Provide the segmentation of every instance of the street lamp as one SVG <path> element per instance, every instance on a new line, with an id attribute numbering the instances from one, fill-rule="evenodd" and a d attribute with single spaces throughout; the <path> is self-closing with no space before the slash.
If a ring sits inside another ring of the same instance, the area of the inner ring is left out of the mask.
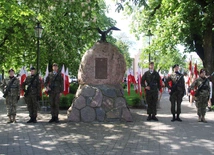
<path id="1" fill-rule="evenodd" d="M 40 45 L 39 41 L 42 36 L 43 29 L 41 25 L 40 26 L 40 22 L 38 22 L 35 28 L 35 36 L 37 39 L 37 73 L 39 73 L 39 66 L 40 52 Z"/>
<path id="2" fill-rule="evenodd" d="M 150 38 L 152 35 L 151 30 L 148 30 L 148 34 L 146 36 L 150 37 L 149 38 L 149 42 L 148 43 L 150 47 Z M 151 60 L 151 55 L 149 51 L 149 63 Z"/>

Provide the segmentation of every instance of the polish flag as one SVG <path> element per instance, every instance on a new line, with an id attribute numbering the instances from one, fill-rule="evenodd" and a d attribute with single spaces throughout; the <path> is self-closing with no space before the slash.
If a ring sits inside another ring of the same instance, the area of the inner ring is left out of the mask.
<path id="1" fill-rule="evenodd" d="M 63 94 L 65 91 L 65 69 L 63 64 L 61 72 L 63 79 L 64 89 Z"/>
<path id="2" fill-rule="evenodd" d="M 195 79 L 198 77 L 197 64 L 197 62 L 196 62 L 194 67 L 194 71 Z"/>
<path id="3" fill-rule="evenodd" d="M 64 95 L 70 94 L 69 93 L 69 85 L 70 87 L 69 81 L 68 68 L 67 68 L 65 73 L 65 77 L 64 82 L 65 83 L 64 92 L 63 91 Z"/>
<path id="4" fill-rule="evenodd" d="M 190 75 L 188 76 L 192 76 L 192 61 L 190 59 L 189 66 L 189 73 Z"/>
<path id="5" fill-rule="evenodd" d="M 141 77 L 142 79 L 141 75 L 141 71 L 139 67 L 138 69 L 138 91 L 140 95 L 141 96 L 142 96 L 142 92 L 141 83 Z"/>
<path id="6" fill-rule="evenodd" d="M 27 76 L 27 72 L 25 70 L 23 66 L 20 71 L 20 86 L 22 86 L 23 82 L 24 82 Z M 24 90 L 21 89 L 20 94 L 20 96 L 24 96 Z"/>
<path id="7" fill-rule="evenodd" d="M 49 74 L 48 63 L 47 66 L 44 78 L 44 82 L 45 82 L 47 77 L 48 77 Z"/>

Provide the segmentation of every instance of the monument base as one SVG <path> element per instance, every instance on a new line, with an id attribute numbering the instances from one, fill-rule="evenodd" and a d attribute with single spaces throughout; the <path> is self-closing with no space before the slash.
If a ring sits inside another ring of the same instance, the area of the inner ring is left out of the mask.
<path id="1" fill-rule="evenodd" d="M 90 85 L 84 84 L 86 85 L 80 85 L 77 91 L 76 96 L 71 106 L 68 110 L 67 112 L 68 116 L 68 121 L 75 122 L 90 122 L 97 121 L 102 122 L 123 121 L 128 122 L 132 121 L 132 117 L 130 111 L 127 106 L 126 100 L 123 96 L 123 89 L 121 85 L 120 84 L 116 85 Z"/>

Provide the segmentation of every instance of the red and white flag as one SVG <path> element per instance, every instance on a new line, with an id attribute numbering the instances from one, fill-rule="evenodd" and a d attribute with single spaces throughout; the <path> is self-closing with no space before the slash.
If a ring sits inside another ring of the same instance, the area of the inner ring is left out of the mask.
<path id="1" fill-rule="evenodd" d="M 142 79 L 141 75 L 141 71 L 139 67 L 138 69 L 138 91 L 140 95 L 141 96 L 142 96 L 142 92 L 141 83 L 141 77 Z"/>
<path id="2" fill-rule="evenodd" d="M 63 64 L 61 72 L 63 79 L 64 89 L 63 93 L 65 90 L 65 69 Z"/>
<path id="3" fill-rule="evenodd" d="M 197 66 L 197 62 L 196 61 L 194 68 L 194 78 L 196 79 L 198 76 Z"/>
<path id="4" fill-rule="evenodd" d="M 22 67 L 20 71 L 20 86 L 22 86 L 22 85 L 25 80 L 27 76 L 27 72 L 26 72 L 24 67 Z M 24 90 L 21 89 L 20 94 L 20 96 L 24 96 Z"/>
<path id="5" fill-rule="evenodd" d="M 46 77 L 47 78 L 49 73 L 48 64 L 47 65 L 47 66 L 44 78 L 44 83 L 46 81 Z"/>
<path id="6" fill-rule="evenodd" d="M 67 68 L 65 73 L 65 77 L 64 81 L 65 85 L 64 84 L 65 88 L 64 86 L 64 93 L 63 91 L 64 95 L 70 94 L 69 93 L 69 85 L 70 87 L 69 81 L 68 68 Z"/>
<path id="7" fill-rule="evenodd" d="M 131 76 L 131 72 L 128 76 L 128 80 L 127 87 L 128 95 L 130 95 L 130 91 L 131 85 L 132 83 L 134 85 L 134 89 L 137 94 L 138 91 L 137 84 L 134 76 L 132 74 Z"/>

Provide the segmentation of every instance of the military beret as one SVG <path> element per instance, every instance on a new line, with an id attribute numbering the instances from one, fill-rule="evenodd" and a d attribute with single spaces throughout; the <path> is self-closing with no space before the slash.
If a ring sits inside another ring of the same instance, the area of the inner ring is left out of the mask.
<path id="1" fill-rule="evenodd" d="M 149 62 L 149 65 L 154 65 L 154 62 Z"/>
<path id="2" fill-rule="evenodd" d="M 173 70 L 174 68 L 179 66 L 179 64 L 175 64 L 174 66 L 173 64 Z"/>
<path id="3" fill-rule="evenodd" d="M 52 67 L 53 66 L 58 66 L 58 64 L 57 63 L 53 63 Z"/>
<path id="4" fill-rule="evenodd" d="M 31 67 L 30 70 L 31 71 L 32 70 L 36 70 L 36 68 L 35 67 Z"/>
<path id="5" fill-rule="evenodd" d="M 203 70 L 202 68 L 199 73 L 201 74 L 201 73 L 205 72 L 204 68 Z"/>
<path id="6" fill-rule="evenodd" d="M 8 73 L 12 72 L 10 71 L 16 72 L 12 69 L 13 68 L 9 69 Z"/>

